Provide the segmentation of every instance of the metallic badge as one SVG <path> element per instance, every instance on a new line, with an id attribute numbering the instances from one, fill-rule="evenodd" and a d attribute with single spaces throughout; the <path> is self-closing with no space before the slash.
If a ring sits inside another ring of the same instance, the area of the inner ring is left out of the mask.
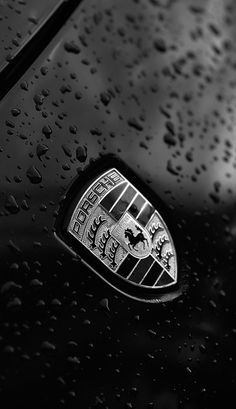
<path id="1" fill-rule="evenodd" d="M 76 243 L 81 247 L 75 252 L 80 253 L 84 249 L 86 254 L 81 257 L 104 279 L 114 287 L 125 294 L 137 299 L 149 301 L 158 301 L 158 293 L 169 288 L 177 283 L 177 261 L 175 248 L 169 231 L 164 221 L 158 211 L 142 193 L 116 168 L 110 168 L 98 176 L 86 189 L 77 200 L 66 222 L 65 228 L 67 237 L 72 239 L 72 246 L 75 250 Z"/>

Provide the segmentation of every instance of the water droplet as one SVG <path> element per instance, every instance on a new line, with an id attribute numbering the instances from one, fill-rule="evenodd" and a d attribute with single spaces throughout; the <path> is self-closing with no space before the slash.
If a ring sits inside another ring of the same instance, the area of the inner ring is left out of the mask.
<path id="1" fill-rule="evenodd" d="M 36 153 L 39 159 L 41 160 L 41 156 L 43 156 L 48 150 L 48 146 L 44 144 L 38 144 L 36 149 Z"/>
<path id="2" fill-rule="evenodd" d="M 10 213 L 14 214 L 18 213 L 20 209 L 18 205 L 14 196 L 10 194 L 7 198 L 5 203 L 5 207 Z"/>
<path id="3" fill-rule="evenodd" d="M 42 129 L 42 131 L 46 138 L 49 139 L 52 133 L 52 130 L 50 126 L 49 125 L 45 125 Z"/>
<path id="4" fill-rule="evenodd" d="M 102 103 L 106 106 L 110 103 L 111 97 L 111 96 L 108 92 L 104 92 L 100 94 L 100 99 Z"/>
<path id="5" fill-rule="evenodd" d="M 79 54 L 80 53 L 80 49 L 79 46 L 72 41 L 70 42 L 65 42 L 64 47 L 64 48 L 67 52 L 75 54 Z"/>
<path id="6" fill-rule="evenodd" d="M 48 341 L 43 341 L 41 345 L 41 349 L 47 351 L 55 351 L 56 349 L 55 345 Z"/>
<path id="7" fill-rule="evenodd" d="M 76 150 L 76 158 L 81 162 L 85 162 L 87 157 L 87 150 L 86 146 L 79 146 Z"/>
<path id="8" fill-rule="evenodd" d="M 27 170 L 26 174 L 32 184 L 37 184 L 41 182 L 42 181 L 42 177 L 40 173 L 36 167 L 32 166 Z"/>
<path id="9" fill-rule="evenodd" d="M 142 131 L 143 130 L 143 126 L 139 123 L 141 122 L 138 122 L 136 118 L 131 118 L 127 120 L 128 124 L 128 125 L 138 131 Z"/>

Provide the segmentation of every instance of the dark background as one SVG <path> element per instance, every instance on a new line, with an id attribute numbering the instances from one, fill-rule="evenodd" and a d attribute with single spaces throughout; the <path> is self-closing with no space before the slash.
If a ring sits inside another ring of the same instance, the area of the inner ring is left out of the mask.
<path id="1" fill-rule="evenodd" d="M 219 1 L 85 1 L 81 2 L 11 1 L 1 3 L 1 28 L 0 177 L 1 190 L 0 197 L 0 305 L 1 316 L 0 331 L 0 399 L 2 408 L 52 408 L 56 407 L 109 408 L 205 409 L 233 405 L 235 385 L 234 347 L 235 343 L 236 187 L 235 92 L 236 55 L 235 50 L 235 2 Z M 73 179 L 80 176 L 90 161 L 111 153 L 122 159 L 161 199 L 170 210 L 182 257 L 179 269 L 188 278 L 188 286 L 180 297 L 171 303 L 150 305 L 133 301 L 119 294 L 86 268 L 54 239 L 54 226 L 61 198 Z"/>

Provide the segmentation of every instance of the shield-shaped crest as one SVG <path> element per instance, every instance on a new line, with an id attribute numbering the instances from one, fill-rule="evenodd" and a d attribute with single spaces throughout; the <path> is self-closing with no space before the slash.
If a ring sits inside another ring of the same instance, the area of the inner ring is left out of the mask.
<path id="1" fill-rule="evenodd" d="M 164 290 L 167 291 L 177 283 L 177 257 L 173 241 L 167 226 L 158 210 L 150 201 L 117 167 L 110 167 L 99 174 L 85 187 L 80 190 L 67 208 L 63 218 L 63 228 L 58 230 L 60 238 L 72 247 L 94 271 L 119 291 L 134 298 L 149 301 L 158 301 L 158 294 Z"/>

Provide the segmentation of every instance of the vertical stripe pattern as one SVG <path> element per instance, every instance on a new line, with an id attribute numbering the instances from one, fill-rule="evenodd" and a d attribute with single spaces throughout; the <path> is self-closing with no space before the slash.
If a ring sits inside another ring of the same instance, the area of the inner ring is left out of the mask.
<path id="1" fill-rule="evenodd" d="M 139 221 L 142 226 L 146 226 L 146 225 L 154 212 L 154 208 L 148 203 L 147 202 L 144 208 L 143 208 L 141 212 L 138 216 L 137 220 Z"/>
<path id="2" fill-rule="evenodd" d="M 145 274 L 154 262 L 155 262 L 152 256 L 149 256 L 149 257 L 142 259 L 139 262 L 135 267 L 128 278 L 131 281 L 136 283 L 140 283 L 142 280 Z"/>
<path id="3" fill-rule="evenodd" d="M 114 207 L 111 211 L 111 215 L 117 220 L 119 220 L 124 213 L 128 207 L 131 201 L 135 195 L 136 194 L 136 190 L 131 186 L 129 185 L 127 189 L 126 189 L 121 197 Z"/>
<path id="4" fill-rule="evenodd" d="M 108 211 L 110 211 L 110 209 L 125 189 L 128 183 L 124 182 L 122 183 L 112 190 L 105 196 L 101 202 L 101 205 Z"/>
<path id="5" fill-rule="evenodd" d="M 128 211 L 134 218 L 136 218 L 145 202 L 145 199 L 140 195 L 139 194 L 129 208 Z"/>

